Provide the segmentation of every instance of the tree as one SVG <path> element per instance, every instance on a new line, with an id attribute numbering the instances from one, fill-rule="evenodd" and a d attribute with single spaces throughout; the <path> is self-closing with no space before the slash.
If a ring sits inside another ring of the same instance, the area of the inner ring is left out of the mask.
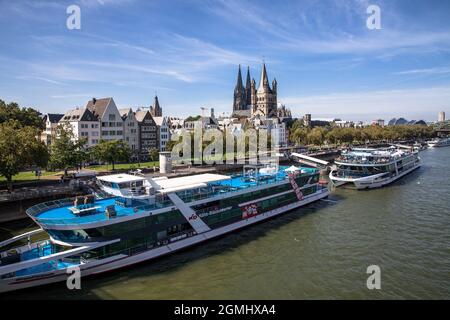
<path id="1" fill-rule="evenodd" d="M 62 169 L 64 170 L 64 175 L 66 175 L 69 168 L 78 166 L 83 161 L 87 159 L 88 153 L 85 148 L 86 140 L 85 138 L 77 140 L 73 133 L 72 127 L 68 124 L 60 124 L 57 129 L 56 136 L 51 146 L 50 167 Z"/>
<path id="2" fill-rule="evenodd" d="M 125 162 L 130 160 L 131 152 L 128 146 L 124 141 L 120 140 L 101 140 L 98 144 L 92 148 L 92 154 L 94 158 L 103 162 L 106 162 L 112 165 L 112 170 L 115 170 L 115 164 L 118 162 Z"/>
<path id="3" fill-rule="evenodd" d="M 157 161 L 159 157 L 159 153 L 158 149 L 154 148 L 150 148 L 148 152 L 149 152 L 149 160 L 152 161 Z"/>
<path id="4" fill-rule="evenodd" d="M 0 100 L 0 124 L 5 122 L 14 120 L 18 122 L 22 127 L 28 126 L 43 129 L 43 123 L 40 112 L 32 108 L 21 108 L 17 103 L 13 102 L 7 104 L 2 100 Z"/>
<path id="5" fill-rule="evenodd" d="M 326 130 L 323 128 L 319 127 L 315 127 L 309 132 L 307 136 L 307 140 L 309 144 L 322 145 L 324 141 L 325 133 Z"/>
<path id="6" fill-rule="evenodd" d="M 35 165 L 41 167 L 46 167 L 49 158 L 47 149 L 44 144 L 37 140 L 36 137 L 38 133 L 37 129 L 29 126 L 23 127 L 21 125 L 18 121 L 7 121 L 0 124 L 0 175 L 4 176 L 7 181 L 8 188 L 11 192 L 13 187 L 12 181 L 12 177 L 20 172 L 23 168 Z"/>
<path id="7" fill-rule="evenodd" d="M 297 144 L 306 144 L 307 142 L 308 128 L 300 127 L 299 127 L 292 132 L 291 136 L 291 140 Z"/>

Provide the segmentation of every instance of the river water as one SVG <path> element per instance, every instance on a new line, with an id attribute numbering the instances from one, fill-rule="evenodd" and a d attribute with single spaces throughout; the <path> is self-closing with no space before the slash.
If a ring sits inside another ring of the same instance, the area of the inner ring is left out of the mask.
<path id="1" fill-rule="evenodd" d="M 82 279 L 82 290 L 68 291 L 63 283 L 7 294 L 11 298 L 125 299 L 403 299 L 450 299 L 450 148 L 430 149 L 421 153 L 422 167 L 388 187 L 367 191 L 340 189 L 333 191 L 329 201 L 321 201 L 272 220 L 155 261 L 103 275 L 97 278 Z M 366 285 L 368 265 L 378 265 L 381 270 L 381 290 L 369 290 Z"/>

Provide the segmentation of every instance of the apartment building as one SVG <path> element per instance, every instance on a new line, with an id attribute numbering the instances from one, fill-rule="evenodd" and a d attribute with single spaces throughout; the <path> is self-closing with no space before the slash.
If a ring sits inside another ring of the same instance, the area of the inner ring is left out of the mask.
<path id="1" fill-rule="evenodd" d="M 116 105 L 114 102 L 113 98 L 106 98 L 98 99 L 94 98 L 88 102 L 85 109 L 89 109 L 99 122 L 101 127 L 100 134 L 100 138 L 103 140 L 124 140 L 124 126 L 122 118 Z"/>
<path id="2" fill-rule="evenodd" d="M 48 113 L 43 116 L 42 120 L 43 122 L 45 127 L 41 134 L 40 139 L 45 145 L 50 146 L 53 139 L 55 138 L 56 134 L 57 127 L 59 123 L 59 122 L 64 115 L 65 114 L 54 114 Z"/>
<path id="3" fill-rule="evenodd" d="M 157 138 L 159 146 L 159 151 L 165 151 L 166 145 L 167 143 L 170 139 L 170 134 L 169 125 L 167 117 L 153 117 L 157 127 Z"/>
<path id="4" fill-rule="evenodd" d="M 131 108 L 125 108 L 123 109 L 119 109 L 120 114 L 123 122 L 123 130 L 124 140 L 128 145 L 132 153 L 139 152 L 139 124 L 136 118 L 134 113 Z"/>
<path id="5" fill-rule="evenodd" d="M 153 118 L 148 110 L 139 110 L 135 112 L 135 117 L 138 123 L 139 143 L 140 158 L 144 161 L 148 159 L 149 150 L 153 148 L 159 149 L 157 126 Z"/>
<path id="6" fill-rule="evenodd" d="M 99 143 L 100 137 L 100 124 L 97 119 L 94 115 L 89 109 L 81 108 L 76 108 L 65 113 L 58 123 L 63 124 L 68 124 L 72 129 L 74 136 L 74 140 L 78 140 L 82 138 L 86 138 L 86 147 L 91 147 Z"/>

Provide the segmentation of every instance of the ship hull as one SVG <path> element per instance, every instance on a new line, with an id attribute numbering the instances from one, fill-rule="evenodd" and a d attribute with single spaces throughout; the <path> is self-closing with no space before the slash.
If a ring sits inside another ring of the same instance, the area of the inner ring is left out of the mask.
<path id="1" fill-rule="evenodd" d="M 419 168 L 420 168 L 420 164 L 416 164 L 416 165 L 392 177 L 377 179 L 360 178 L 354 179 L 349 178 L 343 179 L 334 176 L 330 172 L 330 178 L 335 186 L 340 186 L 346 184 L 352 184 L 355 189 L 359 190 L 379 188 L 390 184 L 396 181 L 406 175 Z"/>

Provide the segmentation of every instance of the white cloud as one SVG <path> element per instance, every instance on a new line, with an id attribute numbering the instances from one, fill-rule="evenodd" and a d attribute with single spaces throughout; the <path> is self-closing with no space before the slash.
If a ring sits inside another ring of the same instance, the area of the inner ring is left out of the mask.
<path id="1" fill-rule="evenodd" d="M 425 75 L 448 74 L 450 73 L 450 67 L 438 67 L 434 68 L 416 69 L 415 69 L 397 72 L 393 74 L 402 75 L 412 75 L 421 74 Z"/>

